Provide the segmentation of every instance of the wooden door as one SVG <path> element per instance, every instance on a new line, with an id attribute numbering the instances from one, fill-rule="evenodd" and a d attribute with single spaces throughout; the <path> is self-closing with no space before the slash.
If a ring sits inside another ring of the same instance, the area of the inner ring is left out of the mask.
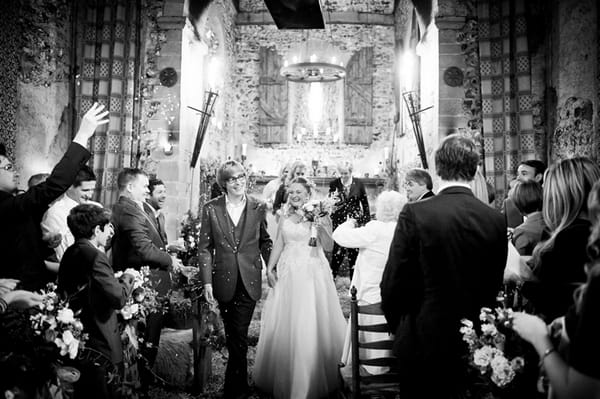
<path id="1" fill-rule="evenodd" d="M 273 48 L 261 47 L 260 52 L 259 109 L 259 143 L 265 144 L 274 143 L 287 143 L 287 138 L 288 89 L 286 79 L 279 74 L 280 69 L 282 65 L 282 58 Z"/>
<path id="2" fill-rule="evenodd" d="M 373 47 L 367 47 L 360 50 L 353 54 L 347 65 L 347 70 L 345 82 L 345 92 L 344 96 L 345 106 L 345 123 L 344 142 L 350 144 L 368 144 L 372 143 L 373 121 L 372 113 L 373 93 Z"/>

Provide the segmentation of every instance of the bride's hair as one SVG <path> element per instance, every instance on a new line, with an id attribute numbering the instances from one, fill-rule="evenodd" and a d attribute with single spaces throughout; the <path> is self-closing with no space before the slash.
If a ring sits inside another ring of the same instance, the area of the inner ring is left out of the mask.
<path id="1" fill-rule="evenodd" d="M 303 177 L 297 177 L 293 179 L 292 179 L 290 183 L 290 186 L 295 183 L 302 185 L 307 191 L 309 195 L 313 195 L 312 194 L 314 186 L 314 183 L 308 179 Z"/>

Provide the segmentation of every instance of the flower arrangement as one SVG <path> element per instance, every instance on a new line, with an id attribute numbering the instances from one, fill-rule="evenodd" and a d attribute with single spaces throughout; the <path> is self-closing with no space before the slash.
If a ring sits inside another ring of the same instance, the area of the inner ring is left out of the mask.
<path id="1" fill-rule="evenodd" d="M 507 350 L 507 337 L 512 317 L 512 308 L 498 308 L 494 310 L 484 307 L 481 311 L 479 318 L 481 322 L 481 335 L 476 332 L 473 321 L 465 319 L 461 320 L 462 326 L 460 330 L 463 340 L 469 345 L 469 363 L 478 370 L 481 375 L 488 377 L 498 388 L 505 388 L 511 383 L 517 374 L 523 371 L 525 363 L 522 356 L 509 357 Z"/>
<path id="2" fill-rule="evenodd" d="M 75 359 L 88 337 L 83 331 L 83 325 L 69 306 L 67 301 L 60 300 L 55 291 L 57 287 L 54 283 L 49 283 L 46 288 L 41 293 L 43 297 L 42 303 L 39 306 L 40 311 L 30 316 L 31 325 L 35 334 L 44 338 L 47 342 L 54 343 L 60 350 L 60 356 L 67 356 L 71 359 Z"/>
<path id="3" fill-rule="evenodd" d="M 178 257 L 184 265 L 191 266 L 198 266 L 197 244 L 200 237 L 200 230 L 201 220 L 200 216 L 194 216 L 192 212 L 188 211 L 185 218 L 181 223 L 180 245 L 183 249 L 178 252 Z"/>
<path id="4" fill-rule="evenodd" d="M 337 201 L 336 197 L 331 196 L 321 200 L 315 200 L 309 201 L 303 205 L 301 209 L 298 210 L 304 221 L 311 222 L 311 233 L 308 245 L 312 247 L 317 247 L 317 233 L 316 224 L 320 218 L 331 214 Z"/>
<path id="5" fill-rule="evenodd" d="M 134 277 L 133 290 L 124 307 L 116 312 L 121 316 L 123 320 L 127 321 L 136 318 L 144 318 L 149 314 L 155 312 L 164 312 L 164 305 L 158 298 L 158 294 L 153 287 L 149 278 L 150 272 L 150 268 L 144 265 L 139 271 L 131 268 L 115 273 L 115 277 L 118 279 L 124 274 L 129 274 Z"/>

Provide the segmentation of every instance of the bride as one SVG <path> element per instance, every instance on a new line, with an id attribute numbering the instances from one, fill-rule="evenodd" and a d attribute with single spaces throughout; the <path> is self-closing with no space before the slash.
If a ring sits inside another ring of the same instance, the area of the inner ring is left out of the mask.
<path id="1" fill-rule="evenodd" d="M 327 215 L 315 223 L 318 233 L 317 247 L 308 246 L 311 226 L 298 212 L 311 196 L 311 186 L 305 178 L 297 177 L 289 185 L 288 209 L 282 216 L 267 270 L 268 283 L 272 288 L 265 302 L 262 316 L 260 333 L 253 375 L 256 387 L 278 398 L 324 398 L 337 390 L 337 365 L 342 353 L 346 325 L 330 270 L 323 248 L 330 250 L 333 244 L 331 237 L 331 222 Z"/>

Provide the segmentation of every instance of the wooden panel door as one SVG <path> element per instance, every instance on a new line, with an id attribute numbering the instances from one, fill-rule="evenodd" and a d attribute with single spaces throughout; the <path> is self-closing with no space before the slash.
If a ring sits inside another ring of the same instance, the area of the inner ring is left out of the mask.
<path id="1" fill-rule="evenodd" d="M 279 73 L 282 63 L 282 58 L 273 48 L 261 47 L 260 52 L 259 110 L 259 136 L 258 141 L 263 144 L 276 143 L 287 143 L 287 130 L 288 94 L 287 81 Z"/>
<path id="2" fill-rule="evenodd" d="M 345 123 L 344 142 L 350 144 L 368 144 L 372 143 L 373 121 L 372 113 L 373 93 L 373 47 L 367 47 L 360 50 L 353 54 L 347 65 L 347 70 L 345 82 L 345 93 L 344 97 L 345 105 L 345 111 L 344 115 Z"/>

